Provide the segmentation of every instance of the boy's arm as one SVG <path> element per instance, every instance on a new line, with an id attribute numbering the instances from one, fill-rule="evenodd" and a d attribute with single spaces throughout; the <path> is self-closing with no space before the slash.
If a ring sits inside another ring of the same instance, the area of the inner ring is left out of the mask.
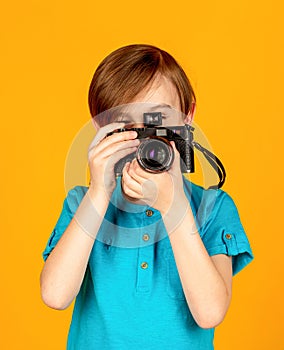
<path id="1" fill-rule="evenodd" d="M 121 133 L 116 133 L 106 138 L 107 133 L 124 125 L 121 123 L 113 123 L 99 129 L 95 138 L 89 149 L 89 163 L 91 178 L 91 185 L 69 225 L 51 253 L 47 259 L 43 268 L 40 279 L 42 299 L 49 306 L 56 309 L 63 309 L 67 307 L 76 296 L 80 289 L 86 269 L 92 247 L 103 218 L 107 209 L 110 197 L 115 186 L 114 166 L 118 160 L 136 150 L 140 140 L 136 139 L 137 133 L 132 131 L 128 131 Z"/>
<path id="2" fill-rule="evenodd" d="M 164 223 L 168 233 L 183 288 L 187 301 L 189 307 L 193 316 L 200 327 L 207 328 L 212 328 L 222 321 L 228 309 L 231 297 L 232 271 L 232 266 L 231 257 L 224 255 L 217 255 L 211 259 L 206 249 L 195 226 L 195 222 L 189 202 L 184 193 L 183 186 L 182 175 L 180 171 L 179 155 L 173 143 L 171 144 L 175 150 L 175 159 L 172 168 L 167 172 L 159 174 L 151 174 L 144 171 L 135 160 L 125 166 L 122 179 L 122 187 L 125 194 L 137 203 L 145 203 L 159 210 L 163 218 Z"/>
<path id="3" fill-rule="evenodd" d="M 46 305 L 55 309 L 64 309 L 68 307 L 78 293 L 83 280 L 89 258 L 94 242 L 95 236 L 99 229 L 102 219 L 107 208 L 108 202 L 101 193 L 91 193 L 89 189 L 80 205 L 85 212 L 101 213 L 96 215 L 96 220 L 93 221 L 92 228 L 92 234 L 88 233 L 84 227 L 84 222 L 75 216 L 71 221 L 69 225 L 53 250 L 45 262 L 40 278 L 41 292 L 42 298 Z M 96 208 L 90 202 L 90 198 L 95 203 L 100 203 L 100 206 Z"/>

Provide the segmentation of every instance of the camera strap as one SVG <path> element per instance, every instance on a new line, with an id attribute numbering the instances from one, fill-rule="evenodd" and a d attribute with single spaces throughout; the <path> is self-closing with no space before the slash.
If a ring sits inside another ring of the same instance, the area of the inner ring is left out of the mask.
<path id="1" fill-rule="evenodd" d="M 194 141 L 192 141 L 193 146 L 198 150 L 203 153 L 204 156 L 217 173 L 219 177 L 219 182 L 217 185 L 213 185 L 208 188 L 209 189 L 218 189 L 222 187 L 225 181 L 226 176 L 226 172 L 224 167 L 221 161 L 211 152 L 202 146 L 198 143 Z"/>

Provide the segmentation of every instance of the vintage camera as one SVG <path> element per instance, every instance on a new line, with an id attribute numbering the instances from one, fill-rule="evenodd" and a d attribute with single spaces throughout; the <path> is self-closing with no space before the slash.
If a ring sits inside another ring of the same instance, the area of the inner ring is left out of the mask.
<path id="1" fill-rule="evenodd" d="M 142 168 L 147 171 L 153 173 L 160 173 L 169 170 L 174 160 L 174 150 L 169 141 L 174 141 L 176 147 L 180 154 L 180 161 L 181 171 L 184 173 L 190 173 L 194 172 L 194 168 L 193 135 L 194 128 L 189 125 L 162 127 L 162 116 L 161 112 L 143 113 L 144 127 L 138 128 L 121 128 L 107 134 L 108 136 L 114 133 L 132 130 L 136 131 L 141 142 L 138 147 L 137 151 L 123 158 L 117 162 L 114 169 L 116 176 L 120 176 L 126 162 L 132 161 L 135 157 Z"/>

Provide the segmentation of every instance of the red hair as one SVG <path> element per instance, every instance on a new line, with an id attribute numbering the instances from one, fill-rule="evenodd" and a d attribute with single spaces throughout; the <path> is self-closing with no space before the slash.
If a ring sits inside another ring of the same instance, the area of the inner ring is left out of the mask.
<path id="1" fill-rule="evenodd" d="M 95 72 L 90 85 L 88 99 L 90 111 L 93 118 L 97 115 L 111 108 L 124 104 L 131 103 L 136 96 L 143 91 L 147 90 L 158 75 L 160 75 L 168 79 L 176 88 L 180 103 L 181 111 L 186 115 L 194 109 L 195 102 L 196 98 L 192 87 L 189 80 L 184 71 L 174 58 L 167 52 L 151 45 L 138 44 L 123 47 L 116 50 L 107 56 L 100 64 Z"/>

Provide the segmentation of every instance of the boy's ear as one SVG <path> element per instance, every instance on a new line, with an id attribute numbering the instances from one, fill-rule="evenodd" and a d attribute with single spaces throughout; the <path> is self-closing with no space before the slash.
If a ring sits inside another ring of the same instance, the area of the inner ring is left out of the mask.
<path id="1" fill-rule="evenodd" d="M 100 126 L 99 125 L 94 118 L 92 118 L 92 122 L 94 126 L 94 127 L 96 130 L 97 132 L 99 130 Z"/>
<path id="2" fill-rule="evenodd" d="M 196 103 L 194 102 L 192 102 L 190 111 L 189 112 L 185 119 L 185 124 L 191 124 L 193 120 L 195 113 L 196 107 Z"/>

